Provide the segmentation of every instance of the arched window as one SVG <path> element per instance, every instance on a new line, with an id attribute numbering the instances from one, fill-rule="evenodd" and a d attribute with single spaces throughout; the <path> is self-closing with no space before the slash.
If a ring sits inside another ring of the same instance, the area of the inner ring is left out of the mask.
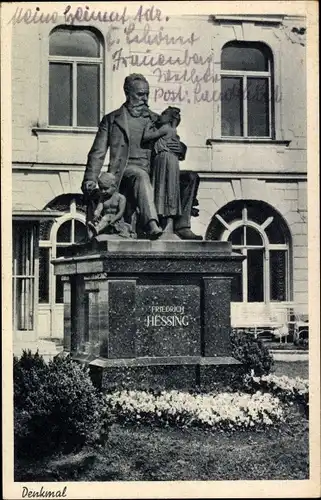
<path id="1" fill-rule="evenodd" d="M 71 214 L 71 218 L 67 220 L 60 225 L 57 232 L 56 237 L 55 245 L 53 245 L 53 258 L 63 257 L 66 253 L 66 249 L 72 244 L 81 242 L 86 240 L 87 234 L 86 225 L 85 227 L 84 221 L 79 220 Z M 60 276 L 56 276 L 55 299 L 55 303 L 63 303 L 63 284 Z"/>
<path id="2" fill-rule="evenodd" d="M 221 55 L 221 131 L 222 137 L 265 138 L 273 138 L 273 63 L 271 50 L 264 44 L 260 43 L 232 41 L 228 43 L 223 47 Z"/>
<path id="3" fill-rule="evenodd" d="M 53 265 L 49 263 L 53 258 L 64 256 L 66 251 L 66 247 L 74 243 L 78 243 L 86 240 L 87 234 L 85 223 L 85 209 L 83 205 L 81 195 L 61 195 L 46 207 L 65 212 L 57 221 L 50 226 L 45 223 L 41 223 L 40 227 L 39 258 L 39 304 L 48 304 L 63 303 L 63 285 L 60 276 L 55 276 L 53 271 Z"/>
<path id="4" fill-rule="evenodd" d="M 233 280 L 232 287 L 232 301 L 257 302 L 288 301 L 290 294 L 290 235 L 286 224 L 282 217 L 271 207 L 264 203 L 256 201 L 236 201 L 228 204 L 216 213 L 207 231 L 207 239 L 228 241 L 232 243 L 233 251 L 238 252 L 245 256 L 242 267 L 242 274 Z"/>
<path id="5" fill-rule="evenodd" d="M 49 126 L 96 127 L 100 120 L 102 104 L 103 47 L 98 33 L 91 29 L 84 27 L 61 26 L 53 30 L 49 40 Z"/>

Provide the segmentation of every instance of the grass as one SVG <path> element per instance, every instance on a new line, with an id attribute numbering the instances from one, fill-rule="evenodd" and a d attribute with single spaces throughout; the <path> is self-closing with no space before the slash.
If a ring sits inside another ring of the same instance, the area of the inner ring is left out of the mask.
<path id="1" fill-rule="evenodd" d="M 298 377 L 306 379 L 310 378 L 309 377 L 309 368 L 308 361 L 299 361 L 291 362 L 275 361 L 273 366 L 272 373 L 279 376 L 286 375 L 292 378 Z"/>
<path id="2" fill-rule="evenodd" d="M 15 461 L 15 481 L 161 481 L 184 480 L 296 480 L 308 478 L 308 422 L 294 406 L 287 409 L 287 421 L 278 427 L 263 432 L 247 431 L 230 433 L 217 431 L 210 432 L 199 429 L 167 429 L 145 426 L 122 426 L 116 423 L 112 427 L 109 439 L 104 447 L 87 449 L 79 453 L 65 456 L 56 456 L 36 462 L 24 461 Z"/>

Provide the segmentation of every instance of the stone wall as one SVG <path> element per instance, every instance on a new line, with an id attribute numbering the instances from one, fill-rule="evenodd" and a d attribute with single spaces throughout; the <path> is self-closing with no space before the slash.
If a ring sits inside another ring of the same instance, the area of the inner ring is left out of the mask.
<path id="1" fill-rule="evenodd" d="M 181 139 L 189 145 L 189 153 L 185 163 L 186 168 L 201 171 L 206 171 L 283 172 L 297 173 L 306 171 L 306 99 L 305 76 L 305 47 L 300 37 L 293 34 L 292 28 L 302 24 L 302 20 L 288 18 L 279 23 L 236 22 L 210 21 L 208 16 L 184 16 L 170 18 L 168 22 L 135 23 L 135 28 L 129 37 L 131 44 L 126 43 L 125 26 L 95 23 L 105 41 L 105 56 L 104 113 L 108 112 L 121 105 L 124 99 L 122 88 L 124 77 L 131 72 L 142 72 L 150 81 L 150 107 L 157 112 L 170 105 L 178 104 L 182 110 L 182 122 L 179 128 Z M 12 65 L 13 87 L 13 162 L 29 162 L 84 165 L 95 131 L 80 134 L 31 130 L 46 127 L 48 122 L 48 39 L 54 24 L 19 24 L 13 27 Z M 289 146 L 270 144 L 222 144 L 206 147 L 206 140 L 220 137 L 220 121 L 219 102 L 220 84 L 219 75 L 221 50 L 225 43 L 234 39 L 239 40 L 264 42 L 273 52 L 275 95 L 275 129 L 276 139 L 290 141 Z M 127 59 L 127 68 L 119 61 L 118 46 L 122 51 L 122 57 L 146 56 L 156 58 L 161 54 L 166 60 L 186 57 L 188 61 L 192 58 L 194 62 L 189 63 L 185 77 L 193 82 L 174 82 L 174 71 L 177 78 L 183 77 L 183 66 L 165 64 L 159 67 L 143 66 L 137 67 Z M 147 25 L 151 37 L 158 35 L 162 27 L 169 37 L 181 36 L 192 41 L 184 43 L 151 45 L 142 42 L 138 44 L 131 40 L 142 39 Z M 201 89 L 195 84 L 195 78 L 203 76 L 209 66 L 210 79 L 208 83 L 201 82 Z M 120 38 L 119 44 L 106 43 L 109 31 L 113 30 L 112 39 Z M 168 77 L 167 70 L 171 71 L 171 81 L 165 81 Z M 210 65 L 203 62 L 212 57 Z"/>

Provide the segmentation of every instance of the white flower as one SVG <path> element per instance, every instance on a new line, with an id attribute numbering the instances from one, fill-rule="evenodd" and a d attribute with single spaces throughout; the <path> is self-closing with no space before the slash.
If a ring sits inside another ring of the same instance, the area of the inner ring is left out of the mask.
<path id="1" fill-rule="evenodd" d="M 256 423 L 270 425 L 274 421 L 282 421 L 283 413 L 279 399 L 274 397 L 270 394 L 264 394 L 258 391 L 254 395 L 239 393 L 201 394 L 195 395 L 175 390 L 171 391 L 164 391 L 158 396 L 142 391 L 118 391 L 105 397 L 107 407 L 117 408 L 117 413 L 134 417 L 139 420 L 142 412 L 153 421 L 160 419 L 165 421 L 174 416 L 177 423 L 190 425 L 194 423 L 202 424 L 211 427 L 226 425 L 232 430 L 235 426 L 253 427 Z"/>

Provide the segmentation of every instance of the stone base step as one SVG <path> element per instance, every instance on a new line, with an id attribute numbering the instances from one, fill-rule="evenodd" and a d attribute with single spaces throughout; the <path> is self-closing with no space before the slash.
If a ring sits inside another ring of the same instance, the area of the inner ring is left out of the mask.
<path id="1" fill-rule="evenodd" d="M 147 388 L 168 389 L 194 389 L 198 388 L 209 390 L 217 390 L 226 387 L 237 373 L 241 374 L 244 370 L 244 366 L 234 358 L 230 356 L 204 357 L 200 356 L 147 357 L 114 359 L 96 358 L 94 355 L 72 354 L 72 359 L 88 366 L 94 383 L 103 390 L 113 390 L 121 388 L 146 390 Z"/>

